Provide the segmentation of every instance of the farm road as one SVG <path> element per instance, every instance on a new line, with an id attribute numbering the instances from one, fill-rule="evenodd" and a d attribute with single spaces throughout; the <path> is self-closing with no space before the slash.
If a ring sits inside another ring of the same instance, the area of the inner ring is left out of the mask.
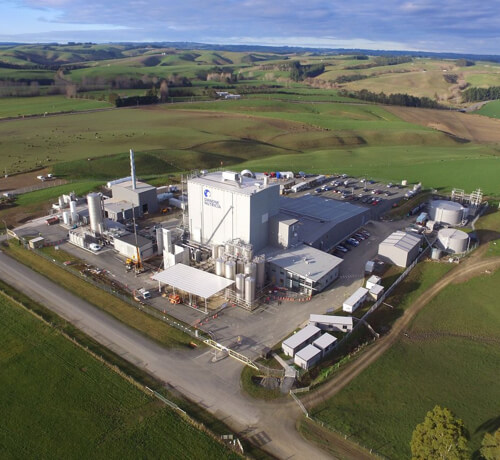
<path id="1" fill-rule="evenodd" d="M 312 408 L 334 396 L 345 387 L 357 376 L 373 363 L 386 351 L 399 340 L 401 336 L 415 317 L 429 301 L 448 285 L 453 283 L 462 282 L 486 272 L 500 267 L 500 257 L 481 259 L 488 246 L 482 246 L 476 253 L 449 272 L 434 285 L 420 296 L 405 312 L 401 318 L 396 322 L 390 332 L 377 341 L 366 353 L 349 365 L 333 379 L 314 392 L 306 395 L 300 399 L 308 408 Z"/>

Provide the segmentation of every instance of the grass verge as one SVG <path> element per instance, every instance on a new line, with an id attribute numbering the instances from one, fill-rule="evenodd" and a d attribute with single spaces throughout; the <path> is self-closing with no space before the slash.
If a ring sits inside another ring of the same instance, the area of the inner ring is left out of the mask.
<path id="1" fill-rule="evenodd" d="M 269 389 L 259 384 L 259 382 L 262 376 L 262 372 L 256 370 L 247 366 L 245 366 L 242 371 L 241 376 L 241 387 L 247 394 L 256 399 L 267 400 L 273 400 L 285 396 L 284 394 L 280 392 L 279 388 L 273 389 Z"/>

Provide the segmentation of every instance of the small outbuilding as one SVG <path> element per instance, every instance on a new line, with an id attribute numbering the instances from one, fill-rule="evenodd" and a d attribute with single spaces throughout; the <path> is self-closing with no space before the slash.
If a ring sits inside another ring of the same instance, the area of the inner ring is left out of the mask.
<path id="1" fill-rule="evenodd" d="M 376 284 L 371 287 L 369 291 L 370 296 L 375 300 L 378 300 L 382 295 L 384 291 L 384 287 L 382 285 L 378 284 Z"/>
<path id="2" fill-rule="evenodd" d="M 332 351 L 336 344 L 337 338 L 327 333 L 324 333 L 317 339 L 313 342 L 313 346 L 321 350 L 321 356 L 324 357 Z"/>
<path id="3" fill-rule="evenodd" d="M 366 299 L 368 293 L 368 289 L 360 287 L 343 303 L 343 311 L 348 313 L 352 313 L 362 305 Z"/>
<path id="4" fill-rule="evenodd" d="M 418 255 L 420 250 L 422 239 L 418 234 L 401 231 L 396 231 L 380 243 L 378 254 L 380 258 L 400 267 L 408 267 Z"/>
<path id="5" fill-rule="evenodd" d="M 292 357 L 300 350 L 313 342 L 317 338 L 321 335 L 321 331 L 317 326 L 308 325 L 287 339 L 282 343 L 282 348 L 285 354 Z"/>
<path id="6" fill-rule="evenodd" d="M 45 239 L 42 237 L 37 237 L 30 240 L 29 241 L 29 247 L 32 249 L 37 249 L 43 247 Z"/>
<path id="7" fill-rule="evenodd" d="M 381 278 L 380 277 L 376 275 L 371 275 L 367 280 L 365 286 L 367 289 L 371 289 L 374 286 L 380 284 L 381 280 Z"/>
<path id="8" fill-rule="evenodd" d="M 309 324 L 318 327 L 324 331 L 349 332 L 353 329 L 353 318 L 350 316 L 341 316 L 327 315 L 311 314 L 310 317 Z"/>
<path id="9" fill-rule="evenodd" d="M 137 253 L 139 252 L 141 260 L 147 259 L 154 254 L 152 241 L 139 235 L 136 236 L 130 232 L 129 234 L 114 238 L 114 249 L 118 251 L 122 255 L 128 258 L 137 259 Z"/>
<path id="10" fill-rule="evenodd" d="M 313 366 L 321 359 L 322 355 L 321 350 L 312 345 L 308 345 L 299 351 L 298 351 L 294 358 L 294 363 L 298 366 L 306 370 L 307 370 Z"/>

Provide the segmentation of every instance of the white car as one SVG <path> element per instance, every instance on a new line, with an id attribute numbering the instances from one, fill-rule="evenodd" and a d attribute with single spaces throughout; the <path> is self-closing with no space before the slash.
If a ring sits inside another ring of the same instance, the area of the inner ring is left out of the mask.
<path id="1" fill-rule="evenodd" d="M 96 252 L 101 250 L 103 248 L 98 244 L 94 243 L 90 243 L 92 244 L 89 244 L 89 249 L 92 251 Z"/>

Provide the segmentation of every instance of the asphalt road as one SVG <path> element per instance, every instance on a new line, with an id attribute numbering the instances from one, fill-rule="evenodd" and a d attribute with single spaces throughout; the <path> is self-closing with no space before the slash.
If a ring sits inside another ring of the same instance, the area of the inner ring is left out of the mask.
<path id="1" fill-rule="evenodd" d="M 217 417 L 223 420 L 237 432 L 245 432 L 245 436 L 278 458 L 315 459 L 331 458 L 330 456 L 318 448 L 306 442 L 295 429 L 295 422 L 300 413 L 294 402 L 268 403 L 252 400 L 240 391 L 240 376 L 242 365 L 236 361 L 228 358 L 216 363 L 211 363 L 212 351 L 208 350 L 195 351 L 166 349 L 116 320 L 80 298 L 73 295 L 58 285 L 0 252 L 0 278 L 27 295 L 74 324 L 86 333 L 139 367 L 168 383 L 192 400 L 207 409 Z"/>

